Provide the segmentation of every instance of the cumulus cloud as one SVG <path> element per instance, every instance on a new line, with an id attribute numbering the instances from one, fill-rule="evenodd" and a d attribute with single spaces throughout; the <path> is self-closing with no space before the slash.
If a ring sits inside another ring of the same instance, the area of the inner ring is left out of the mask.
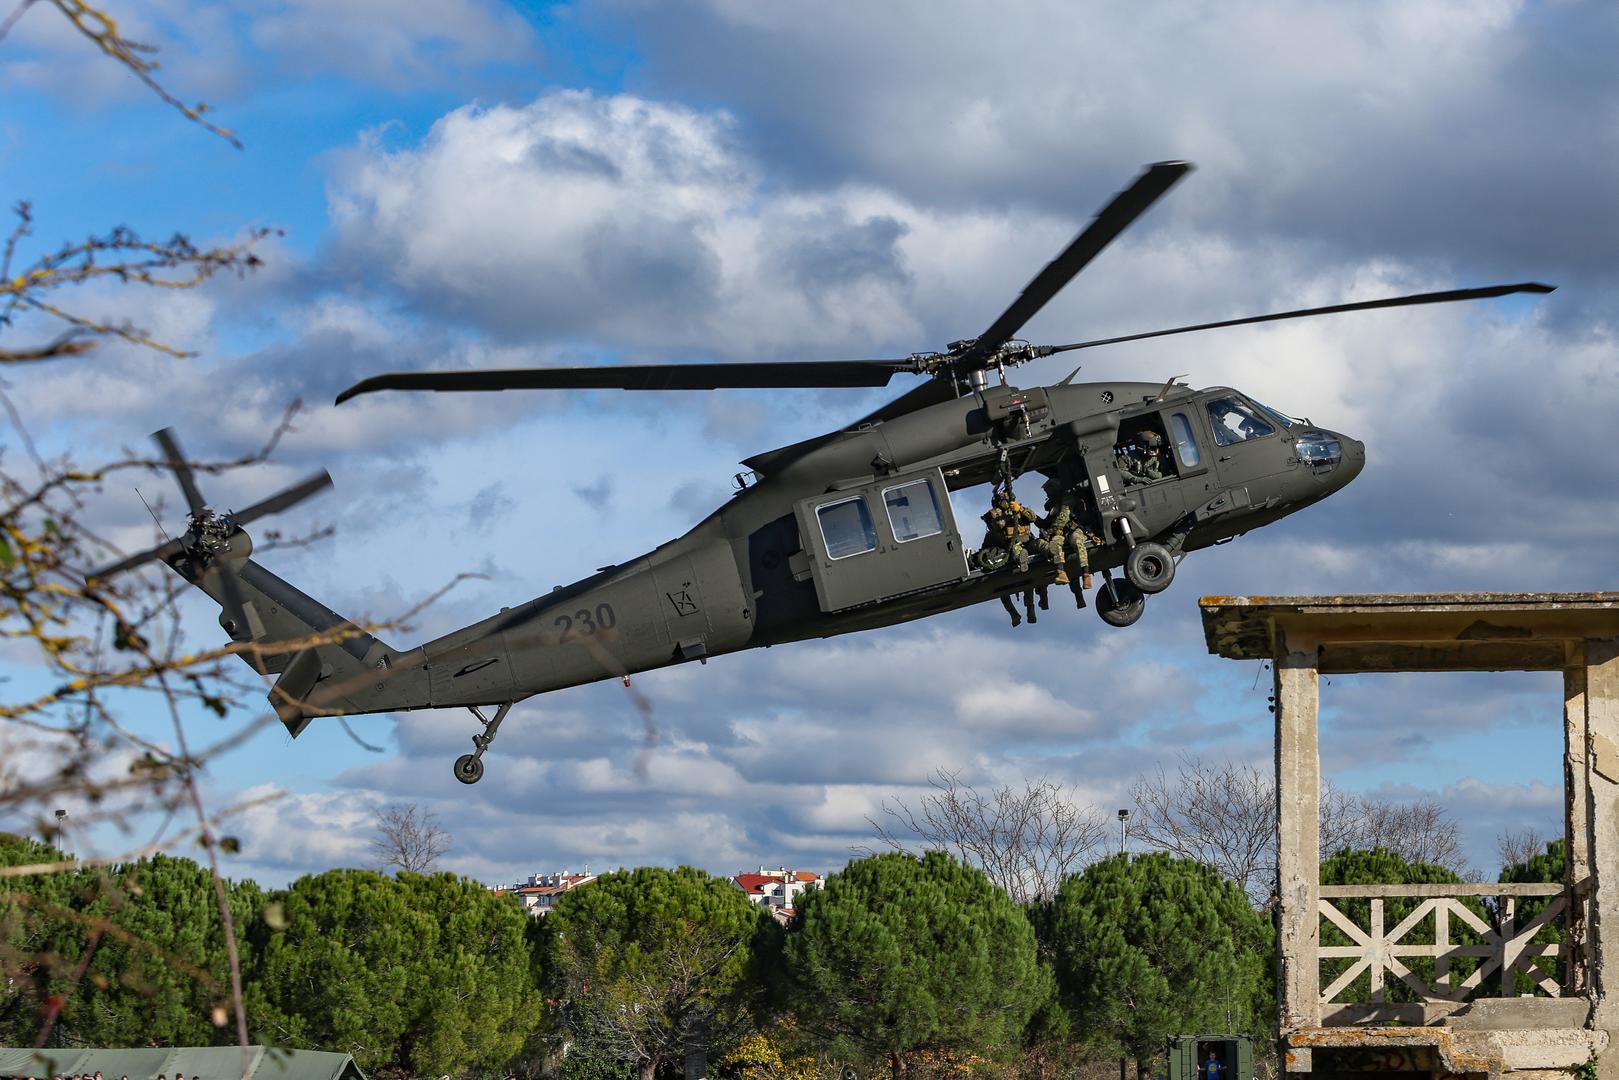
<path id="1" fill-rule="evenodd" d="M 767 195 L 750 157 L 737 145 L 731 117 L 666 102 L 559 90 L 524 106 L 467 106 L 441 118 L 420 145 L 389 150 L 374 135 L 346 157 L 332 184 L 332 215 L 339 253 L 354 264 L 379 265 L 414 302 L 519 339 L 587 337 L 622 348 L 702 349 L 742 356 L 793 348 L 882 340 L 911 324 L 904 303 L 909 281 L 894 247 L 905 228 L 886 214 L 862 211 L 837 195 L 789 197 Z"/>

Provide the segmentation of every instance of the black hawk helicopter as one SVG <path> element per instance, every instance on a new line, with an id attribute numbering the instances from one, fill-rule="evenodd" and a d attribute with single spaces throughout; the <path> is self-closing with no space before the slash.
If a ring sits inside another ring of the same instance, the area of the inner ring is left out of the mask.
<path id="1" fill-rule="evenodd" d="M 905 373 L 926 381 L 845 428 L 747 458 L 734 496 L 691 530 L 649 552 L 407 651 L 378 640 L 254 562 L 245 525 L 329 486 L 324 471 L 235 515 L 208 509 L 171 433 L 156 434 L 191 509 L 185 535 L 99 571 L 100 577 L 158 560 L 221 604 L 221 624 L 253 667 L 276 678 L 269 700 L 294 738 L 316 717 L 450 707 L 468 707 L 485 728 L 453 770 L 463 784 L 481 779 L 484 753 L 514 703 L 540 693 L 746 649 L 893 625 L 1051 584 L 1059 567 L 1038 556 L 1026 568 L 970 551 L 952 511 L 949 491 L 1040 473 L 1077 501 L 1091 569 L 1104 576 L 1093 603 L 1106 623 L 1126 627 L 1141 617 L 1147 596 L 1169 587 L 1179 558 L 1295 513 L 1344 487 L 1364 468 L 1364 445 L 1350 437 L 1278 412 L 1227 386 L 1195 390 L 1176 382 L 1073 382 L 1022 389 L 1007 385 L 1006 369 L 1053 354 L 1164 335 L 1332 313 L 1553 291 L 1537 282 L 1428 293 L 1269 314 L 1054 346 L 1028 344 L 1013 335 L 1100 252 L 1192 167 L 1186 162 L 1152 164 L 1102 211 L 981 335 L 903 359 L 725 363 L 394 373 L 364 379 L 336 399 L 385 390 L 484 391 L 515 389 L 697 390 L 726 388 L 881 387 Z M 1148 445 L 1163 447 L 1146 477 L 1128 463 Z"/>

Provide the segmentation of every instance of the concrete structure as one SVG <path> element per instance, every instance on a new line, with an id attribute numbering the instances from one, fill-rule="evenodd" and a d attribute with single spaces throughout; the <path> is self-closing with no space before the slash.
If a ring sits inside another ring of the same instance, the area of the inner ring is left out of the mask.
<path id="1" fill-rule="evenodd" d="M 1599 1080 L 1619 1080 L 1619 819 L 1619 593 L 1209 597 L 1201 601 L 1207 645 L 1216 655 L 1273 663 L 1279 841 L 1279 1028 L 1285 1070 L 1328 1077 L 1367 1072 L 1560 1078 L 1592 1066 Z M 1321 887 L 1319 883 L 1320 761 L 1317 742 L 1318 680 L 1322 673 L 1561 670 L 1569 879 L 1551 886 L 1494 884 Z M 1384 901 L 1393 896 L 1415 903 L 1414 912 L 1390 929 L 1383 924 Z M 1551 898 L 1539 916 L 1517 927 L 1514 907 L 1521 897 Z M 1566 933 L 1561 947 L 1530 940 L 1548 919 L 1561 920 Z M 1364 974 L 1369 977 L 1370 1001 L 1348 1005 L 1335 999 Z M 1352 945 L 1324 949 L 1319 942 L 1323 918 L 1343 932 Z M 1370 926 L 1357 925 L 1334 901 L 1367 901 Z M 1494 924 L 1481 920 L 1462 898 L 1494 898 Z M 1431 985 L 1412 972 L 1401 957 L 1432 958 Z M 1413 1003 L 1386 1001 L 1390 978 L 1410 986 Z M 1448 968 L 1459 957 L 1478 958 L 1475 972 L 1454 981 Z M 1346 967 L 1323 988 L 1322 960 Z M 1568 963 L 1563 983 L 1553 978 L 1560 955 Z M 1472 945 L 1452 943 L 1452 921 Z M 1433 942 L 1404 940 L 1421 926 Z"/>

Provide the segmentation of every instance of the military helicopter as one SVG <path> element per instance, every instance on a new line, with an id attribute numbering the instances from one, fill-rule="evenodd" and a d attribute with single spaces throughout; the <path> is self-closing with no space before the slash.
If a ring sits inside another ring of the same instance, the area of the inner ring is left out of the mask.
<path id="1" fill-rule="evenodd" d="M 1007 384 L 1006 370 L 1054 354 L 1145 338 L 1333 313 L 1553 291 L 1538 282 L 1436 292 L 1275 313 L 1053 346 L 1015 339 L 1020 328 L 1117 236 L 1192 168 L 1183 161 L 1152 164 L 1108 204 L 981 335 L 901 359 L 717 363 L 395 373 L 366 378 L 336 399 L 387 390 L 476 391 L 535 389 L 711 390 L 723 388 L 882 387 L 902 373 L 926 378 L 899 398 L 841 429 L 746 458 L 734 496 L 680 538 L 408 651 L 385 644 L 253 562 L 245 524 L 294 504 L 331 484 L 324 472 L 233 515 L 208 509 L 171 433 L 156 436 L 191 509 L 184 536 L 100 570 L 100 578 L 156 559 L 221 604 L 221 625 L 255 668 L 276 678 L 269 699 L 294 738 L 316 717 L 451 707 L 468 707 L 484 728 L 454 766 L 455 778 L 470 785 L 484 774 L 482 758 L 514 703 L 541 693 L 747 649 L 893 625 L 1051 584 L 1059 568 L 1037 557 L 1025 569 L 968 549 L 949 492 L 1039 472 L 1060 490 L 1079 493 L 1090 568 L 1104 577 L 1093 602 L 1104 622 L 1122 628 L 1141 618 L 1147 598 L 1171 585 L 1179 559 L 1297 512 L 1346 486 L 1365 466 L 1364 446 L 1353 438 L 1270 408 L 1232 387 L 1193 390 L 1177 382 L 1074 382 L 1020 389 Z M 1154 476 L 1132 475 L 1127 462 L 1150 443 L 1164 446 Z"/>

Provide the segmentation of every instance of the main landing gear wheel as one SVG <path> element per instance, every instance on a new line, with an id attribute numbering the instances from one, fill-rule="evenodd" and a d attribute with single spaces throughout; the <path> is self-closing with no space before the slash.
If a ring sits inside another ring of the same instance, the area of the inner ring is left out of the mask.
<path id="1" fill-rule="evenodd" d="M 457 780 L 464 784 L 476 784 L 482 777 L 485 769 L 480 758 L 493 742 L 500 725 L 514 703 L 507 702 L 499 705 L 494 717 L 486 719 L 477 706 L 469 706 L 469 710 L 484 726 L 484 733 L 472 737 L 475 747 L 474 752 L 460 756 L 454 764 L 454 773 Z"/>
<path id="2" fill-rule="evenodd" d="M 1010 560 L 1011 554 L 1006 548 L 998 547 L 989 547 L 979 551 L 976 556 L 977 565 L 986 573 L 994 572 L 1002 568 Z"/>
<path id="3" fill-rule="evenodd" d="M 1129 553 L 1125 561 L 1124 570 L 1129 582 L 1143 593 L 1149 595 L 1161 592 L 1171 584 L 1175 575 L 1176 567 L 1173 555 L 1165 545 L 1154 542 L 1143 542 L 1137 544 Z"/>
<path id="4" fill-rule="evenodd" d="M 1118 581 L 1109 577 L 1096 592 L 1094 602 L 1098 615 L 1108 624 L 1115 627 L 1126 627 L 1138 621 L 1144 612 L 1146 597 L 1136 586 L 1127 581 Z"/>

